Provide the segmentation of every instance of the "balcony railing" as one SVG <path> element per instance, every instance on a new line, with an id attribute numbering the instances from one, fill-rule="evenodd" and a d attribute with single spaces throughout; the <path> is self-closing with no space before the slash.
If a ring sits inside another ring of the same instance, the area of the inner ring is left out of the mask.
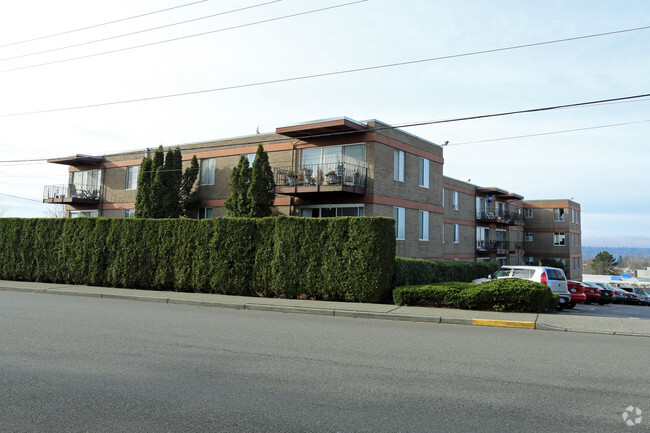
<path id="1" fill-rule="evenodd" d="M 495 241 L 497 240 L 491 241 L 479 240 L 481 241 L 477 241 L 477 247 L 476 245 L 477 252 L 494 253 L 518 253 L 523 251 L 523 242 Z"/>
<path id="2" fill-rule="evenodd" d="M 476 217 L 477 220 L 485 221 L 494 222 L 511 225 L 523 225 L 523 220 L 520 214 L 514 213 L 495 212 L 487 210 L 477 210 Z"/>
<path id="3" fill-rule="evenodd" d="M 44 189 L 43 198 L 44 202 L 57 202 L 61 203 L 84 202 L 88 202 L 99 201 L 100 195 L 100 188 L 96 186 L 69 184 L 63 185 L 53 185 L 45 186 Z"/>
<path id="4" fill-rule="evenodd" d="M 275 168 L 275 182 L 277 187 L 287 187 L 331 185 L 366 188 L 367 168 L 363 166 L 345 163 L 330 163 L 328 164 L 311 164 L 303 165 L 298 169 L 291 167 L 279 167 Z"/>

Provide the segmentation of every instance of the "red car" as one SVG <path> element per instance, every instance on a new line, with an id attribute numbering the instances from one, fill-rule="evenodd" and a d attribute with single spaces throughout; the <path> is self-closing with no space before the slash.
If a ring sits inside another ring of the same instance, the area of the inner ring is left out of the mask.
<path id="1" fill-rule="evenodd" d="M 582 291 L 586 296 L 585 304 L 590 304 L 593 302 L 598 303 L 601 297 L 600 290 L 596 287 L 594 287 L 584 283 L 576 281 L 568 281 L 569 288 L 572 284 L 576 284 L 580 286 Z"/>
<path id="2" fill-rule="evenodd" d="M 581 282 L 571 281 L 567 281 L 568 289 L 571 297 L 570 302 L 568 308 L 574 308 L 577 302 L 586 302 L 587 298 L 586 294 L 583 292 L 583 288 Z"/>

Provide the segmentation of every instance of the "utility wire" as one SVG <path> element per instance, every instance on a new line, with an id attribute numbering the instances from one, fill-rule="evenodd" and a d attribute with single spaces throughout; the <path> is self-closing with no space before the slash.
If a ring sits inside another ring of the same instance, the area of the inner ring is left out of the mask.
<path id="1" fill-rule="evenodd" d="M 569 108 L 574 108 L 600 104 L 607 102 L 629 100 L 650 96 L 650 94 L 646 94 L 577 103 L 497 113 L 450 119 L 405 123 L 396 126 L 388 125 L 376 127 L 366 131 L 350 131 L 309 135 L 296 138 L 298 141 L 344 135 L 386 130 L 404 129 L 410 127 L 463 121 L 518 114 L 538 112 Z M 650 119 L 637 121 L 593 126 L 589 127 L 547 132 L 541 133 L 476 141 L 455 143 L 450 145 L 470 144 L 519 138 L 556 134 L 611 127 L 620 126 L 650 122 Z M 253 139 L 252 141 L 237 143 L 241 146 L 252 145 L 263 143 L 266 144 L 288 141 L 286 137 L 281 138 L 265 139 Z M 37 158 L 33 159 L 8 160 L 0 161 L 0 164 L 5 164 L 10 165 L 22 163 L 37 163 L 47 162 L 48 158 Z M 214 145 L 199 146 L 195 145 L 192 150 L 200 150 L 215 149 L 225 147 L 225 144 L 212 144 Z M 137 151 L 119 152 L 120 155 L 132 155 L 141 154 L 143 150 L 135 150 Z M 182 146 L 183 144 L 167 146 L 165 149 L 173 148 Z"/>
<path id="2" fill-rule="evenodd" d="M 216 92 L 261 86 L 324 77 L 340 75 L 357 72 L 388 68 L 455 58 L 537 46 L 571 41 L 581 39 L 597 37 L 614 34 L 649 29 L 649 26 L 635 28 L 554 40 L 528 44 L 458 54 L 401 62 L 342 70 L 308 75 L 229 86 L 185 92 L 115 101 L 67 107 L 4 114 L 0 114 L 0 117 L 11 117 L 56 112 L 83 109 L 154 100 Z M 331 7 L 326 9 L 345 6 L 365 1 L 359 1 Z M 302 13 L 302 15 L 319 11 L 323 9 Z M 252 23 L 243 26 L 256 24 Z M 280 19 L 287 17 L 275 18 Z"/>
<path id="3" fill-rule="evenodd" d="M 137 31 L 103 38 L 94 40 L 55 48 L 4 58 L 0 58 L 0 61 L 4 61 L 58 51 L 106 41 L 134 35 L 179 25 L 228 14 L 238 12 L 279 2 L 284 0 L 275 0 L 241 8 L 200 17 L 183 21 Z M 28 66 L 31 67 L 41 66 L 40 65 Z"/>
<path id="4" fill-rule="evenodd" d="M 37 200 L 29 198 L 12 195 L 10 194 L 0 193 L 1 196 L 5 196 L 23 200 L 31 201 L 43 204 L 43 201 L 41 200 Z"/>
<path id="5" fill-rule="evenodd" d="M 134 16 L 119 19 L 103 23 L 96 24 L 80 28 L 65 31 L 57 33 L 11 43 L 2 45 L 0 45 L 0 48 L 22 44 L 35 41 L 54 37 L 72 33 L 90 29 L 108 25 L 133 19 L 155 14 L 172 10 L 189 6 L 208 1 L 209 0 L 198 0 L 190 3 L 150 12 Z"/>
<path id="6" fill-rule="evenodd" d="M 369 0 L 358 0 L 351 2 L 332 6 L 283 16 L 230 27 L 223 28 L 205 32 L 169 39 L 128 47 L 101 52 L 75 57 L 53 61 L 30 65 L 1 70 L 0 73 L 8 72 L 27 69 L 43 66 L 62 63 L 110 54 L 167 43 L 226 31 L 262 24 L 305 15 L 324 11 L 360 3 L 368 1 Z"/>
<path id="7" fill-rule="evenodd" d="M 550 135 L 574 132 L 597 129 L 621 126 L 644 123 L 650 122 L 650 119 L 638 121 L 609 124 L 587 127 L 546 132 L 531 134 L 512 136 L 497 138 L 453 143 L 448 144 L 447 146 L 465 145 L 470 144 L 483 143 L 516 139 Z"/>

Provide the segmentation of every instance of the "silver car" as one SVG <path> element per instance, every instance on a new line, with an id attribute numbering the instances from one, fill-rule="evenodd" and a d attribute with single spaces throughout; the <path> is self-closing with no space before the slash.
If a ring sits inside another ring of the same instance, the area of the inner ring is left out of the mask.
<path id="1" fill-rule="evenodd" d="M 507 265 L 509 266 L 503 266 L 490 277 L 490 279 L 513 278 L 519 278 L 547 285 L 553 292 L 558 294 L 559 300 L 559 308 L 564 308 L 569 306 L 570 302 L 570 295 L 565 274 L 562 269 L 550 267 L 540 266 Z"/>

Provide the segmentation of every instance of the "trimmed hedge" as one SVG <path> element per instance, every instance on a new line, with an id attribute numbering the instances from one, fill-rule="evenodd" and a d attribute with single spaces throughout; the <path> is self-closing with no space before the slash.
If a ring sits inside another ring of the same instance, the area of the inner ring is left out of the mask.
<path id="1" fill-rule="evenodd" d="M 280 297 L 367 302 L 380 302 L 390 298 L 395 252 L 394 221 L 389 218 L 311 218 L 277 217 L 260 219 L 238 218 L 221 218 L 205 220 L 177 219 L 118 219 L 96 218 L 61 219 L 0 219 L 0 279 L 122 287 L 130 288 Z"/>
<path id="2" fill-rule="evenodd" d="M 410 285 L 431 284 L 453 281 L 470 282 L 478 278 L 484 278 L 493 273 L 500 267 L 496 262 L 472 262 L 450 261 L 433 261 L 418 259 L 414 259 L 397 257 L 395 263 L 395 271 L 393 281 L 393 287 Z"/>
<path id="3" fill-rule="evenodd" d="M 500 279 L 480 284 L 457 282 L 428 285 L 398 287 L 393 292 L 394 301 L 396 305 L 410 305 L 445 308 L 456 308 L 472 310 L 480 310 L 514 312 L 532 312 L 536 313 L 553 312 L 558 302 L 558 296 L 550 290 L 549 286 L 521 279 Z"/>

